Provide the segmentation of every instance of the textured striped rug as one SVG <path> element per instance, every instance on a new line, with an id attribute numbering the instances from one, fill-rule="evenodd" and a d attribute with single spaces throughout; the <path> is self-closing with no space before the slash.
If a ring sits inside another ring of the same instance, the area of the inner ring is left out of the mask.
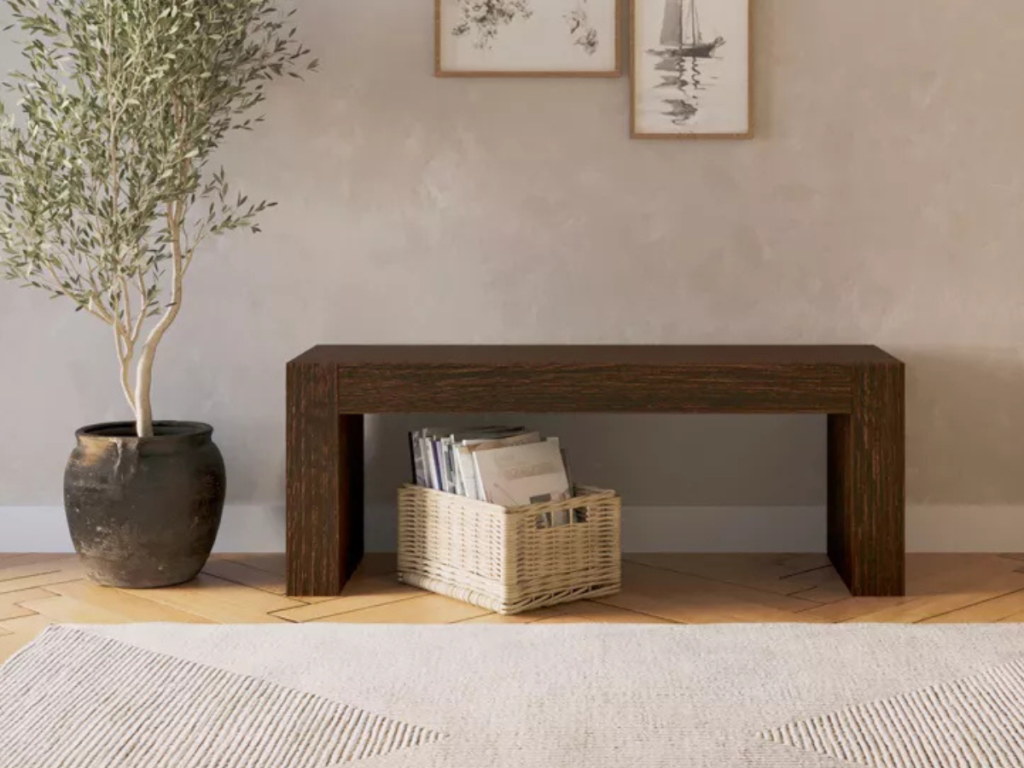
<path id="1" fill-rule="evenodd" d="M 0 669 L 0 765 L 4 768 L 327 768 L 334 766 L 461 768 L 588 766 L 835 768 L 843 765 L 888 768 L 1014 768 L 1024 765 L 1024 630 L 1015 625 L 914 627 L 729 625 L 696 627 L 609 626 L 407 627 L 323 625 L 290 627 L 137 625 L 122 627 L 53 627 Z"/>
<path id="2" fill-rule="evenodd" d="M 143 766 L 222 766 L 226 768 L 317 768 L 386 754 L 394 750 L 439 741 L 438 733 L 307 692 L 141 648 L 70 628 L 53 628 L 0 671 L 0 762 L 14 766 L 56 766 L 82 768 L 118 765 Z"/>

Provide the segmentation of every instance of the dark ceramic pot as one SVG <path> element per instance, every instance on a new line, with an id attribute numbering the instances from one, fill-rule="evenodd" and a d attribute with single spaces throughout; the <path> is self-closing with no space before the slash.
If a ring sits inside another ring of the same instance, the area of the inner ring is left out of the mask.
<path id="1" fill-rule="evenodd" d="M 212 551 L 221 520 L 225 493 L 225 469 L 222 455 L 212 440 L 213 427 L 198 422 L 155 422 L 154 437 L 139 439 L 133 423 L 112 423 L 89 426 L 76 431 L 77 443 L 65 471 L 65 508 L 73 543 L 91 578 L 101 585 L 131 588 L 157 588 L 186 582 L 198 575 Z"/>

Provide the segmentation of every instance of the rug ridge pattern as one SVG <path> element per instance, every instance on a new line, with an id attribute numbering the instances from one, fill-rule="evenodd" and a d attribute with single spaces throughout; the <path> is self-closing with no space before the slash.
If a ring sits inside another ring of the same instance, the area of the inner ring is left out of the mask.
<path id="1" fill-rule="evenodd" d="M 443 740 L 439 733 L 278 684 L 154 652 L 75 629 L 52 627 L 0 669 L 0 766 L 14 768 L 129 766 L 136 768 L 211 765 L 226 768 L 322 768 Z M 116 704 L 131 700 L 131 707 Z"/>
<path id="2" fill-rule="evenodd" d="M 768 740 L 858 764 L 880 768 L 984 768 L 1024 766 L 1024 660 L 1017 660 L 974 675 L 821 716 L 799 721 L 760 733 Z"/>

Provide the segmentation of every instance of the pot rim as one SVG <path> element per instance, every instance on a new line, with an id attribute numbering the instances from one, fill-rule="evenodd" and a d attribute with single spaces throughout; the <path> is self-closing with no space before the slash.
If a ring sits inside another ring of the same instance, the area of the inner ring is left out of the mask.
<path id="1" fill-rule="evenodd" d="M 155 433 L 153 437 L 141 438 L 135 433 L 135 421 L 104 422 L 88 425 L 76 430 L 75 435 L 77 439 L 117 442 L 124 442 L 190 440 L 197 438 L 211 437 L 214 430 L 211 425 L 200 422 L 167 420 L 153 422 Z M 118 434 L 125 430 L 128 434 Z M 159 430 L 166 430 L 162 435 Z"/>

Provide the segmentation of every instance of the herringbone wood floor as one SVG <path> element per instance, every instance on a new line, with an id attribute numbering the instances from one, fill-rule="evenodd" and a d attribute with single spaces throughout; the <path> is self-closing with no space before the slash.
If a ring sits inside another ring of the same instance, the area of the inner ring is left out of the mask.
<path id="1" fill-rule="evenodd" d="M 284 595 L 284 555 L 217 555 L 196 581 L 174 589 L 131 591 L 98 587 L 86 579 L 76 559 L 66 555 L 0 555 L 0 662 L 52 623 L 186 622 L 196 623 L 325 622 L 433 623 L 486 622 L 656 622 L 697 623 L 722 622 L 977 622 L 1024 621 L 1024 555 L 946 554 L 909 556 L 907 598 L 851 598 L 824 555 L 736 555 L 670 554 L 626 556 L 622 594 L 510 618 L 396 583 L 393 555 L 369 555 L 342 598 L 292 598 Z"/>

